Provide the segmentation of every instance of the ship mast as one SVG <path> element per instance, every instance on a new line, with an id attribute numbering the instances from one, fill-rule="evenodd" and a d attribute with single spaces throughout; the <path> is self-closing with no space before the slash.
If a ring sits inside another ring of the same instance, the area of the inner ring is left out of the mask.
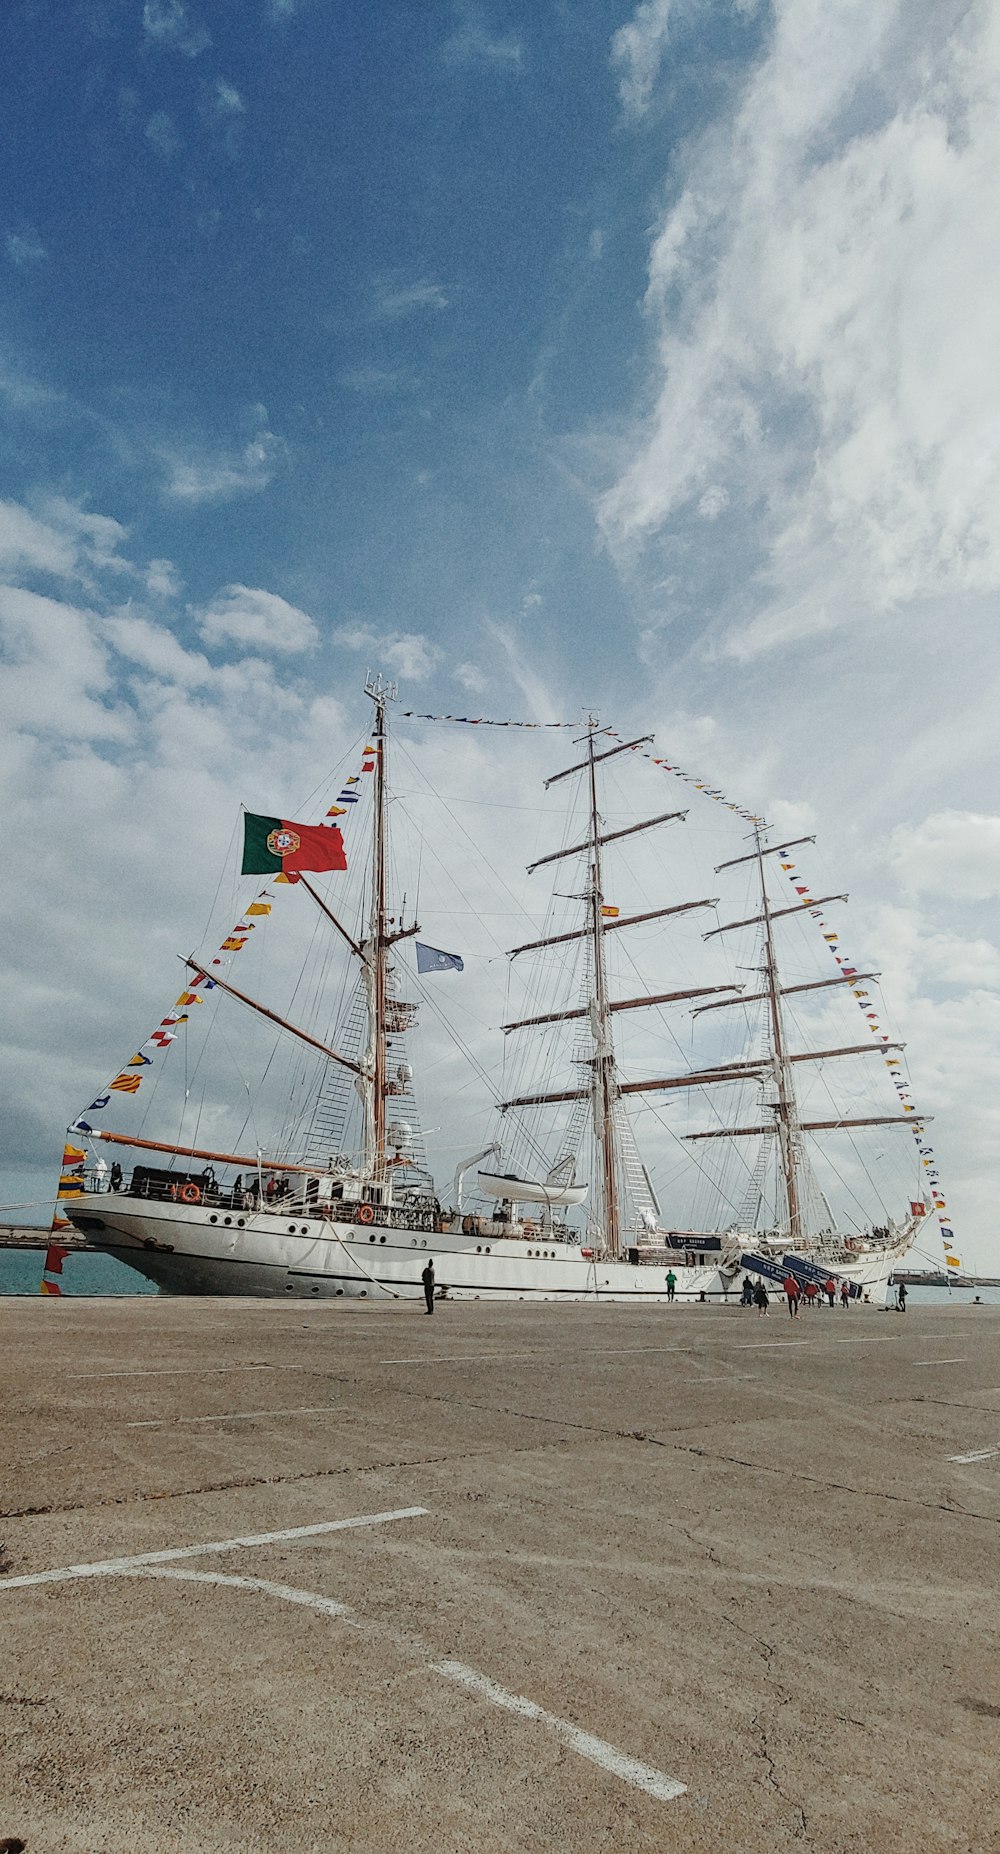
<path id="1" fill-rule="evenodd" d="M 775 1106 L 777 1130 L 788 1212 L 790 1245 L 794 1250 L 802 1240 L 802 1216 L 799 1186 L 799 1161 L 797 1112 L 781 1008 L 771 909 L 767 891 L 764 858 L 760 827 L 755 825 L 754 841 L 759 880 L 764 944 L 764 970 L 771 1026 L 773 1070 L 777 1094 Z"/>
<path id="2" fill-rule="evenodd" d="M 369 1004 L 369 1044 L 360 1085 L 365 1111 L 364 1167 L 374 1183 L 384 1183 L 391 1169 L 386 1143 L 385 1103 L 388 1091 L 387 1028 L 390 1000 L 388 952 L 396 943 L 421 931 L 418 922 L 389 931 L 387 880 L 388 838 L 387 813 L 388 727 L 387 704 L 397 699 L 397 684 L 383 681 L 381 674 L 366 676 L 365 692 L 374 703 L 374 778 L 371 906 L 366 940 L 359 949 Z"/>
<path id="3" fill-rule="evenodd" d="M 615 1123 L 616 1090 L 610 1013 L 607 992 L 603 936 L 604 925 L 601 850 L 594 745 L 595 718 L 588 718 L 588 773 L 590 804 L 590 846 L 591 862 L 588 904 L 594 982 L 592 1107 L 595 1146 L 600 1158 L 600 1209 L 606 1250 L 613 1259 L 621 1253 L 617 1166 L 617 1131 Z"/>

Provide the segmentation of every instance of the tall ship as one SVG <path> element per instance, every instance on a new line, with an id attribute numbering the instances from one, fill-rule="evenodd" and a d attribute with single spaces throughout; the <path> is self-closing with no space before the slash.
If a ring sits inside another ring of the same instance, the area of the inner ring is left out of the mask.
<path id="1" fill-rule="evenodd" d="M 546 777 L 536 827 L 552 835 L 527 872 L 553 886 L 538 932 L 505 951 L 505 1012 L 492 1031 L 479 1025 L 475 1050 L 454 1001 L 464 960 L 428 942 L 398 883 L 389 832 L 396 810 L 389 778 L 393 686 L 369 676 L 372 730 L 321 825 L 246 815 L 236 921 L 207 955 L 185 959 L 184 990 L 145 1042 L 68 1129 L 56 1219 L 171 1294 L 422 1299 L 428 1261 L 439 1298 L 649 1303 L 737 1298 L 745 1282 L 832 1281 L 851 1298 L 884 1305 L 888 1281 L 943 1200 L 925 1125 L 910 1097 L 901 1051 L 870 1004 L 877 973 L 848 963 L 826 919 L 844 897 L 812 894 L 793 859 L 812 838 L 776 840 L 759 818 L 713 869 L 722 896 L 679 895 L 669 846 L 690 812 L 664 809 L 636 819 L 623 809 L 621 769 L 678 770 L 652 753 L 652 737 L 622 740 L 593 717 L 574 731 L 572 762 Z M 445 1196 L 429 1171 L 414 1064 L 430 1040 L 433 1068 L 457 1079 L 436 1101 L 443 1150 L 480 1115 L 478 1149 L 459 1156 Z M 295 916 L 306 951 L 284 955 L 276 915 Z M 183 1086 L 174 1102 L 165 1083 L 172 1044 L 184 1042 Z M 273 965 L 277 990 L 259 997 L 242 984 L 246 964 L 264 977 Z M 459 1079 L 451 1035 L 478 1069 L 478 1080 Z"/>

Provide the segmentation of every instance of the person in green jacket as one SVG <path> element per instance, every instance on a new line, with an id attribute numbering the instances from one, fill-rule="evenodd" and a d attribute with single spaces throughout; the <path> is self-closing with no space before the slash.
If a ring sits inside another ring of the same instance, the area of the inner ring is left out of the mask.
<path id="1" fill-rule="evenodd" d="M 668 1302 L 672 1302 L 675 1297 L 675 1292 L 677 1277 L 671 1268 L 667 1273 L 666 1277 L 667 1295 Z"/>

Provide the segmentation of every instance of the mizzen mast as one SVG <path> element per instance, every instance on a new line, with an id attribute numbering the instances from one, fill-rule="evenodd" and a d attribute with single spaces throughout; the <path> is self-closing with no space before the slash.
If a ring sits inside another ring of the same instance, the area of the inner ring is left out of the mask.
<path id="1" fill-rule="evenodd" d="M 777 1099 L 775 1104 L 776 1120 L 789 1220 L 789 1235 L 791 1246 L 796 1249 L 802 1240 L 802 1216 L 799 1186 L 799 1129 L 780 999 L 780 992 L 769 898 L 767 893 L 763 846 L 759 826 L 755 826 L 755 851 L 759 876 L 764 944 L 765 979 L 772 1032 L 772 1050 Z"/>

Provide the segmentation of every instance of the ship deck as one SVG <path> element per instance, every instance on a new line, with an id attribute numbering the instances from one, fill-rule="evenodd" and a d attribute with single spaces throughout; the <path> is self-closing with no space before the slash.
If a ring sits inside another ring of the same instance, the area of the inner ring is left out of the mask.
<path id="1" fill-rule="evenodd" d="M 48 1854 L 358 1850 L 413 1854 L 597 1854 L 772 1854 L 801 1849 L 932 1853 L 989 1847 L 999 1827 L 996 1554 L 1000 1529 L 1000 1307 L 958 1304 L 897 1314 L 851 1308 L 758 1318 L 755 1308 L 440 1305 L 431 1322 L 415 1306 L 147 1299 L 0 1301 L 7 1398 L 0 1488 L 5 1656 L 0 1712 L 0 1832 Z"/>

